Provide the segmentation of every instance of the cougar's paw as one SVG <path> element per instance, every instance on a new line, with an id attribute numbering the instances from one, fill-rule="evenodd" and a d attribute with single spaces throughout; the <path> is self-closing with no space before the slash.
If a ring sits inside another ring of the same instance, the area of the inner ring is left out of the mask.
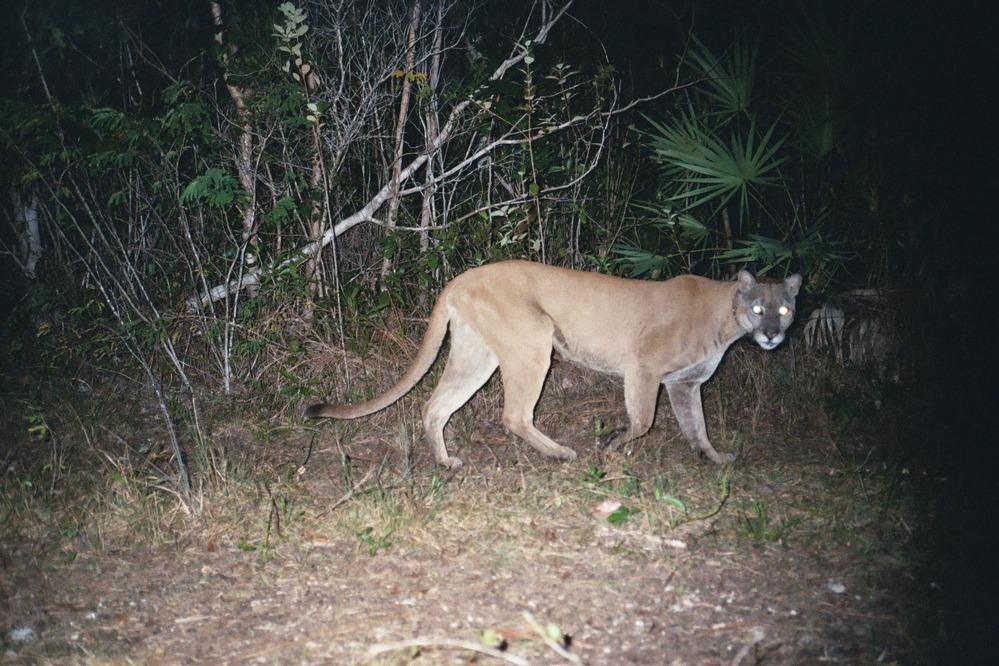
<path id="1" fill-rule="evenodd" d="M 463 466 L 463 461 L 459 458 L 454 456 L 450 456 L 442 460 L 437 461 L 438 464 L 452 470 L 456 470 Z"/>
<path id="2" fill-rule="evenodd" d="M 729 453 L 720 454 L 722 453 L 715 453 L 714 457 L 709 454 L 706 457 L 717 464 L 721 465 L 730 464 L 736 460 L 736 455 Z"/>
<path id="3" fill-rule="evenodd" d="M 561 447 L 562 450 L 552 456 L 560 460 L 567 461 L 573 461 L 577 459 L 577 453 L 572 449 L 565 447 Z"/>

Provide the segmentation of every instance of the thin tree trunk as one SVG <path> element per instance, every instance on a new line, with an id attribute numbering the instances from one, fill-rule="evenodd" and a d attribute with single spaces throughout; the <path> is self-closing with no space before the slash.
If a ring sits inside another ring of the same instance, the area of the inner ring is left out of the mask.
<path id="1" fill-rule="evenodd" d="M 230 81 L 228 69 L 223 74 L 224 85 L 235 107 L 240 127 L 240 134 L 237 141 L 236 165 L 239 182 L 249 197 L 242 210 L 242 240 L 244 244 L 256 245 L 255 213 L 256 209 L 256 176 L 253 157 L 253 135 L 247 102 L 253 95 L 253 91 L 248 88 L 237 86 Z M 221 6 L 217 1 L 211 0 L 210 7 L 216 31 L 214 38 L 222 49 L 222 58 L 224 66 L 228 64 L 230 52 L 224 46 L 224 26 Z M 244 264 L 249 267 L 256 265 L 257 259 L 255 252 L 247 251 L 244 256 Z"/>
<path id="2" fill-rule="evenodd" d="M 435 161 L 430 159 L 427 163 L 424 180 L 425 186 L 421 208 L 420 230 L 420 250 L 425 253 L 429 248 L 429 230 L 433 225 L 435 187 Z M 442 63 L 443 43 L 443 5 L 438 4 L 438 15 L 436 20 L 431 62 L 428 74 L 428 84 L 433 90 L 439 87 Z M 439 134 L 438 110 L 435 97 L 431 97 L 428 102 L 429 109 L 425 116 L 427 143 L 432 145 L 438 140 Z"/>
<path id="3" fill-rule="evenodd" d="M 33 281 L 36 277 L 35 268 L 43 253 L 43 247 L 39 225 L 37 199 L 32 195 L 29 201 L 25 202 L 17 191 L 13 188 L 9 191 L 14 211 L 15 231 L 17 235 L 18 249 L 16 259 L 26 277 Z"/>
<path id="4" fill-rule="evenodd" d="M 405 68 L 401 75 L 401 96 L 395 136 L 395 144 L 392 167 L 391 181 L 395 190 L 389 202 L 389 208 L 386 224 L 388 234 L 395 227 L 401 200 L 399 193 L 402 180 L 401 176 L 405 143 L 405 129 L 408 119 L 411 94 L 415 63 L 416 34 L 420 19 L 420 0 L 414 0 L 412 10 L 405 61 Z M 386 278 L 392 269 L 392 260 L 388 257 L 383 258 L 380 277 L 383 289 Z"/>

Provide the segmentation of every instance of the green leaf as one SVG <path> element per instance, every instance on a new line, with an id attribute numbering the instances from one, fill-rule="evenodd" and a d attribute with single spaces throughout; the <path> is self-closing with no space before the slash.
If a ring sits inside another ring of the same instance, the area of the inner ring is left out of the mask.
<path id="1" fill-rule="evenodd" d="M 641 509 L 631 509 L 625 506 L 622 506 L 608 516 L 607 517 L 607 521 L 614 525 L 623 525 L 629 520 L 631 516 L 639 514 Z"/>
<path id="2" fill-rule="evenodd" d="M 490 628 L 483 631 L 480 636 L 481 643 L 487 647 L 495 648 L 503 644 L 503 638 L 495 630 Z"/>
<path id="3" fill-rule="evenodd" d="M 249 195 L 241 188 L 237 179 L 218 168 L 210 168 L 205 173 L 191 181 L 181 194 L 179 200 L 182 205 L 195 205 L 199 204 L 218 209 L 224 208 L 234 204 L 240 204 L 249 199 Z"/>
<path id="4" fill-rule="evenodd" d="M 743 39 L 738 39 L 726 52 L 723 57 L 715 56 L 699 39 L 693 37 L 693 46 L 688 54 L 695 77 L 705 80 L 698 90 L 712 101 L 711 105 L 716 114 L 730 116 L 738 115 L 747 111 L 752 100 L 759 46 L 758 42 L 749 47 Z"/>
<path id="5" fill-rule="evenodd" d="M 677 508 L 686 515 L 687 512 L 687 507 L 683 501 L 676 497 L 665 493 L 658 488 L 653 492 L 657 500 L 670 504 Z"/>
<path id="6" fill-rule="evenodd" d="M 629 267 L 629 277 L 637 277 L 651 273 L 661 273 L 669 269 L 670 263 L 668 258 L 657 253 L 632 246 L 620 244 L 611 245 L 610 252 L 622 258 L 622 262 Z"/>

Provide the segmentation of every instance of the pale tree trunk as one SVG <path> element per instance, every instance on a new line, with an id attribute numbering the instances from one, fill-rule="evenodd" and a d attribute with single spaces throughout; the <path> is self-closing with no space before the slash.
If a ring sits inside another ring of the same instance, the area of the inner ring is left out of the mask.
<path id="1" fill-rule="evenodd" d="M 10 189 L 10 196 L 14 211 L 14 224 L 18 247 L 15 258 L 25 276 L 30 280 L 36 280 L 35 268 L 43 253 L 43 247 L 38 216 L 38 203 L 35 196 L 31 196 L 30 201 L 25 201 L 16 190 Z"/>
<path id="2" fill-rule="evenodd" d="M 248 196 L 242 211 L 242 235 L 245 266 L 250 267 L 256 264 L 257 258 L 254 252 L 248 248 L 256 245 L 256 172 L 253 153 L 253 129 L 249 117 L 248 100 L 254 95 L 251 89 L 235 85 L 231 82 L 228 69 L 223 72 L 224 84 L 236 110 L 240 128 L 235 158 L 238 180 Z M 214 0 L 209 3 L 216 31 L 214 38 L 221 48 L 223 65 L 228 65 L 230 50 L 224 47 L 224 26 L 221 5 Z"/>
<path id="3" fill-rule="evenodd" d="M 312 136 L 313 154 L 311 160 L 310 186 L 313 192 L 324 192 L 323 196 L 314 197 L 310 212 L 308 227 L 309 240 L 314 242 L 321 238 L 327 208 L 329 187 L 326 177 L 327 173 L 323 156 L 321 126 L 320 119 L 313 117 Z M 320 297 L 325 290 L 320 267 L 321 254 L 317 253 L 303 264 L 304 274 L 308 281 L 313 294 Z M 318 84 L 314 72 L 303 72 L 303 82 L 307 103 L 311 101 L 309 95 L 310 91 Z M 310 300 L 302 311 L 302 316 L 305 321 L 312 321 L 315 308 L 314 302 Z"/>
<path id="4" fill-rule="evenodd" d="M 429 248 L 429 230 L 433 226 L 434 214 L 436 160 L 429 160 L 426 166 L 423 197 L 421 206 L 420 227 L 420 250 L 425 253 Z M 438 14 L 435 28 L 431 62 L 428 74 L 428 85 L 433 89 L 437 89 L 440 83 L 443 47 L 443 29 L 444 9 L 442 5 L 438 5 Z M 423 116 L 428 144 L 433 144 L 438 140 L 439 136 L 438 108 L 435 97 L 431 97 L 428 102 L 428 112 Z"/>
<path id="5" fill-rule="evenodd" d="M 412 7 L 412 14 L 409 27 L 404 69 L 401 73 L 401 94 L 395 134 L 395 145 L 392 166 L 391 182 L 396 189 L 389 203 L 388 215 L 385 221 L 388 234 L 395 228 L 401 199 L 397 192 L 400 185 L 405 141 L 405 128 L 408 121 L 413 78 L 414 78 L 416 35 L 420 20 L 420 0 L 414 0 Z M 384 257 L 382 263 L 380 279 L 384 290 L 384 282 L 392 267 L 392 260 L 388 257 Z"/>
<path id="6" fill-rule="evenodd" d="M 240 128 L 234 160 L 240 185 L 247 194 L 247 199 L 242 205 L 241 215 L 242 221 L 240 251 L 241 261 L 231 266 L 230 271 L 238 274 L 241 281 L 249 271 L 259 270 L 257 256 L 252 248 L 257 245 L 256 232 L 256 172 L 253 155 L 254 148 L 253 131 L 247 102 L 253 95 L 252 89 L 235 85 L 230 79 L 228 67 L 232 46 L 226 47 L 224 37 L 224 26 L 221 4 L 213 0 L 209 3 L 216 32 L 214 36 L 222 54 L 223 81 L 230 98 L 236 110 L 237 124 Z M 223 383 L 226 394 L 230 393 L 232 376 L 231 355 L 235 332 L 233 324 L 238 307 L 239 292 L 234 292 L 232 302 L 226 301 L 225 333 L 222 352 L 223 362 Z"/>
<path id="7" fill-rule="evenodd" d="M 313 145 L 315 153 L 312 158 L 310 181 L 310 186 L 314 192 L 327 191 L 324 163 L 321 148 L 321 136 L 319 127 L 317 122 L 313 128 Z M 309 239 L 313 242 L 317 241 L 322 235 L 325 216 L 325 196 L 315 198 L 311 207 L 308 228 Z M 303 266 L 304 274 L 308 280 L 313 293 L 318 296 L 322 295 L 324 288 L 319 262 L 320 258 L 318 254 L 308 259 Z M 303 316 L 306 320 L 311 320 L 313 309 L 310 304 Z"/>

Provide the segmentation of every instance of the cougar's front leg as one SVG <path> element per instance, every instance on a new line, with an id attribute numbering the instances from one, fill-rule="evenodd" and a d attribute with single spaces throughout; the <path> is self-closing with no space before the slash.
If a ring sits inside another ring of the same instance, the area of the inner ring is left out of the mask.
<path id="1" fill-rule="evenodd" d="M 652 425 L 654 418 L 659 385 L 658 379 L 654 376 L 640 368 L 631 368 L 625 374 L 625 402 L 629 420 L 629 428 L 616 430 L 603 442 L 603 447 L 611 451 L 619 450 L 621 446 L 647 433 Z"/>
<path id="2" fill-rule="evenodd" d="M 703 413 L 701 393 L 701 383 L 687 382 L 665 383 L 672 407 L 682 433 L 692 449 L 700 452 L 715 463 L 724 464 L 732 462 L 736 457 L 732 454 L 719 454 L 708 439 Z"/>

